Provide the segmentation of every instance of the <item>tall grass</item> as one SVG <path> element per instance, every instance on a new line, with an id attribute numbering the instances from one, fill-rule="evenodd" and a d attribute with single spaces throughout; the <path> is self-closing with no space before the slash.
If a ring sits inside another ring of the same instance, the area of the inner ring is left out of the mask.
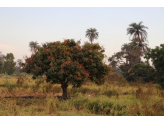
<path id="1" fill-rule="evenodd" d="M 121 77 L 113 79 L 108 79 L 104 84 L 99 86 L 87 80 L 82 87 L 78 88 L 72 88 L 71 84 L 68 87 L 68 95 L 69 99 L 65 100 L 61 100 L 62 94 L 61 84 L 52 85 L 51 83 L 47 83 L 43 77 L 38 78 L 35 80 L 33 80 L 29 77 L 24 77 L 10 76 L 6 78 L 6 76 L 0 76 L 0 109 L 1 107 L 0 115 L 9 116 L 46 116 L 44 115 L 51 116 L 49 115 L 58 116 L 118 116 L 164 116 L 164 105 L 163 100 L 164 96 L 164 92 L 160 86 L 152 83 L 148 83 L 144 84 L 140 81 L 128 83 L 125 79 Z"/>

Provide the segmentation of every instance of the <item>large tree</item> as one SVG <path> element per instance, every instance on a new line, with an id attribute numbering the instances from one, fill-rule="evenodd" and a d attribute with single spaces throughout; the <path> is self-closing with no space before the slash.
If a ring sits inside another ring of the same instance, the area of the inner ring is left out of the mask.
<path id="1" fill-rule="evenodd" d="M 103 61 L 104 56 L 103 52 L 105 52 L 105 50 L 97 44 L 91 44 L 86 42 L 83 46 L 81 46 L 72 39 L 70 40 L 68 39 L 61 43 L 60 41 L 43 44 L 42 47 L 38 48 L 38 51 L 30 57 L 26 57 L 25 61 L 27 62 L 23 63 L 22 64 L 23 68 L 22 71 L 28 73 L 33 73 L 33 79 L 36 79 L 37 76 L 41 76 L 45 73 L 47 82 L 51 82 L 53 84 L 60 83 L 63 91 L 63 98 L 66 99 L 67 97 L 67 91 L 68 83 L 72 83 L 73 87 L 80 87 L 87 78 L 88 78 L 93 82 L 97 84 L 103 84 L 105 80 L 105 78 L 110 70 L 110 67 L 104 64 L 103 65 L 102 59 Z"/>
<path id="2" fill-rule="evenodd" d="M 88 37 L 91 42 L 92 45 L 92 41 L 95 39 L 98 39 L 99 34 L 95 28 L 89 28 L 91 29 L 87 29 L 86 33 L 86 37 Z"/>
<path id="3" fill-rule="evenodd" d="M 144 56 L 148 59 L 150 59 L 151 57 L 154 66 L 156 70 L 155 77 L 156 82 L 159 83 L 164 89 L 164 44 L 160 44 L 162 45 L 155 47 L 157 48 L 151 49 L 151 50 L 148 54 L 147 52 L 147 56 Z"/>
<path id="4" fill-rule="evenodd" d="M 132 39 L 129 39 L 134 42 L 138 42 L 138 46 L 136 47 L 138 56 L 139 58 L 139 63 L 141 60 L 141 58 L 139 57 L 143 56 L 141 51 L 142 49 L 145 50 L 144 47 L 145 49 L 145 44 L 143 44 L 147 39 L 147 33 L 145 29 L 147 29 L 149 28 L 141 24 L 144 22 L 141 21 L 141 22 L 138 23 L 140 24 L 132 23 L 129 25 L 129 28 L 127 28 L 127 35 L 130 34 L 130 38 L 132 35 Z"/>

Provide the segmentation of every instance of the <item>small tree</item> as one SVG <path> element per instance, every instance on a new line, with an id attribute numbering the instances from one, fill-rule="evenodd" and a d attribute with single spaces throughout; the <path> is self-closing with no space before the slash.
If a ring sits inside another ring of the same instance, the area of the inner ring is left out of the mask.
<path id="1" fill-rule="evenodd" d="M 23 62 L 22 59 L 18 59 L 17 61 L 18 65 L 17 69 L 19 70 L 17 71 L 20 71 L 22 62 Z"/>
<path id="2" fill-rule="evenodd" d="M 3 73 L 4 61 L 5 56 L 3 54 L 2 55 L 0 51 L 0 73 Z"/>
<path id="3" fill-rule="evenodd" d="M 11 53 L 7 53 L 7 55 L 5 57 L 4 66 L 3 70 L 4 74 L 5 72 L 9 75 L 13 74 L 14 73 L 16 69 L 15 64 L 16 66 L 16 62 L 12 61 L 15 59 L 13 54 Z"/>
<path id="4" fill-rule="evenodd" d="M 70 40 L 68 39 L 61 43 L 60 41 L 48 43 L 42 45 L 42 47 L 39 47 L 37 52 L 30 57 L 26 57 L 25 61 L 27 62 L 23 63 L 22 62 L 23 69 L 21 70 L 27 73 L 33 73 L 33 79 L 36 79 L 37 76 L 41 76 L 45 73 L 46 77 L 47 77 L 46 81 L 51 83 L 53 84 L 60 83 L 63 91 L 63 98 L 66 99 L 67 97 L 67 92 L 68 82 L 72 83 L 73 87 L 80 87 L 87 78 L 99 85 L 104 83 L 106 75 L 107 75 L 110 70 L 110 67 L 104 64 L 103 65 L 102 59 L 103 61 L 104 56 L 103 52 L 105 52 L 105 50 L 97 44 L 91 44 L 86 42 L 82 47 L 79 45 L 80 41 L 76 42 L 72 39 Z"/>

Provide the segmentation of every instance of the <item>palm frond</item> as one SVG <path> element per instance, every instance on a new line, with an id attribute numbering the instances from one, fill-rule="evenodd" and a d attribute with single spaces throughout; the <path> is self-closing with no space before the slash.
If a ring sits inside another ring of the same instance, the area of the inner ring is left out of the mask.
<path id="1" fill-rule="evenodd" d="M 87 29 L 86 34 L 85 36 L 88 37 L 91 42 L 91 44 L 94 39 L 98 39 L 99 33 L 98 33 L 96 28 L 89 28 L 91 29 Z"/>

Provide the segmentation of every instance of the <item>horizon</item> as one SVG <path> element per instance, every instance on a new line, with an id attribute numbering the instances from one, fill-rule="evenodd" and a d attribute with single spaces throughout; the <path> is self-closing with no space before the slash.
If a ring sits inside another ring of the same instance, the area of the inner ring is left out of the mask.
<path id="1" fill-rule="evenodd" d="M 0 7 L 0 15 L 2 18 L 0 21 L 0 51 L 4 56 L 8 53 L 13 53 L 14 57 L 15 57 L 14 62 L 21 58 L 24 62 L 23 56 L 30 56 L 31 52 L 29 50 L 29 42 L 33 41 L 37 41 L 40 45 L 46 42 L 50 42 L 59 41 L 63 42 L 63 39 L 75 39 L 75 41 L 81 40 L 81 46 L 85 41 L 90 42 L 88 38 L 85 37 L 85 33 L 87 29 L 92 28 L 96 28 L 99 33 L 98 39 L 93 41 L 93 43 L 98 43 L 105 48 L 104 54 L 107 55 L 107 59 L 117 52 L 121 50 L 121 46 L 125 43 L 130 43 L 129 36 L 127 33 L 127 29 L 132 22 L 138 23 L 142 21 L 144 25 L 148 27 L 146 30 L 148 34 L 148 44 L 150 48 L 154 48 L 159 45 L 163 43 L 163 33 L 164 23 L 163 25 L 164 17 L 161 15 L 164 15 L 164 8 L 162 7 L 115 7 L 53 7 L 40 7 L 42 8 L 30 7 L 26 8 L 10 7 L 6 8 Z M 110 64 L 107 60 L 106 64 Z"/>

